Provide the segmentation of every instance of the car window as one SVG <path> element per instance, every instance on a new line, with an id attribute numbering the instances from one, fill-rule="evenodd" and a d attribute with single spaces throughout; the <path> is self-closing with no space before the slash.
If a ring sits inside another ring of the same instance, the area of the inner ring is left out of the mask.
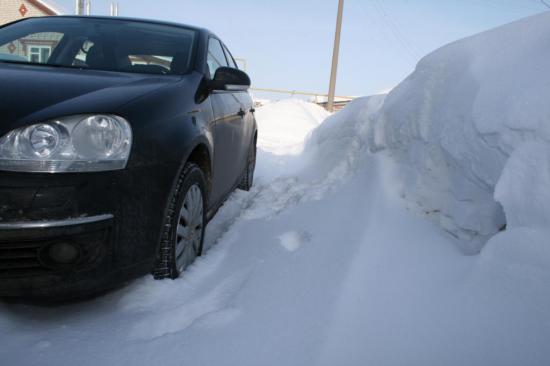
<path id="1" fill-rule="evenodd" d="M 227 57 L 228 63 L 229 61 L 229 66 L 234 68 L 238 69 L 238 67 L 232 55 L 229 51 L 225 45 L 223 45 L 224 50 Z"/>
<path id="2" fill-rule="evenodd" d="M 79 18 L 65 18 L 36 18 L 26 20 L 2 27 L 0 31 L 0 62 L 23 63 L 112 71 L 159 74 L 186 74 L 192 67 L 194 46 L 196 38 L 196 31 L 188 28 L 113 19 Z"/>
<path id="3" fill-rule="evenodd" d="M 48 62 L 52 53 L 59 44 L 63 37 L 63 33 L 53 32 L 38 32 L 13 40 L 4 44 L 0 45 L 0 59 L 2 59 L 2 55 L 6 55 L 5 59 L 25 61 L 32 63 L 44 64 Z"/>
<path id="4" fill-rule="evenodd" d="M 217 39 L 211 38 L 209 42 L 207 62 L 211 78 L 215 75 L 216 70 L 221 67 L 225 67 L 229 66 L 226 59 L 221 43 Z"/>

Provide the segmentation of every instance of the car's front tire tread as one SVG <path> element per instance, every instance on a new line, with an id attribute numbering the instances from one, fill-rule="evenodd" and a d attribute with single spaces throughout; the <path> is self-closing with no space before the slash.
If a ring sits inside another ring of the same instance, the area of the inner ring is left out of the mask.
<path id="1" fill-rule="evenodd" d="M 175 244 L 174 237 L 174 227 L 176 217 L 180 215 L 180 210 L 183 199 L 182 197 L 193 184 L 199 184 L 204 196 L 205 195 L 206 181 L 204 174 L 197 164 L 191 163 L 186 163 L 179 177 L 170 199 L 168 209 L 167 207 L 162 230 L 160 244 L 157 256 L 155 266 L 152 272 L 154 278 L 158 280 L 167 278 L 176 279 L 180 274 L 176 265 L 174 255 L 174 248 Z M 202 242 L 201 247 L 197 255 L 200 255 L 202 250 Z M 202 241 L 204 239 L 204 227 L 203 229 Z M 203 197 L 205 203 L 207 197 Z M 206 223 L 205 217 L 204 215 L 204 222 Z M 206 208 L 202 211 L 206 212 Z"/>

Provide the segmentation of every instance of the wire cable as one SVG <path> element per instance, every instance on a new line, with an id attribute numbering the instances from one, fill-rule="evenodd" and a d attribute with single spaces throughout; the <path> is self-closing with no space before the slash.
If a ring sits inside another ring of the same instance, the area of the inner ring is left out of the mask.
<path id="1" fill-rule="evenodd" d="M 401 31 L 399 27 L 393 20 L 388 12 L 384 8 L 379 0 L 373 0 L 372 3 L 376 11 L 379 13 L 380 17 L 392 34 L 395 39 L 400 45 L 408 56 L 414 61 L 417 61 L 419 58 L 421 53 L 408 39 Z"/>

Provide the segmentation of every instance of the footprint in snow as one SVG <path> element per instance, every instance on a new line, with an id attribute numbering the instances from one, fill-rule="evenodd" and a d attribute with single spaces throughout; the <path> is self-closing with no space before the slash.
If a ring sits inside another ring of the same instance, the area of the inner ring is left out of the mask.
<path id="1" fill-rule="evenodd" d="M 279 236 L 280 245 L 288 251 L 293 252 L 297 251 L 302 245 L 310 241 L 311 241 L 311 234 L 306 232 L 296 231 L 289 231 Z"/>
<path id="2" fill-rule="evenodd" d="M 38 350 L 46 350 L 44 349 L 50 348 L 51 344 L 49 341 L 42 340 L 35 344 L 34 348 Z"/>

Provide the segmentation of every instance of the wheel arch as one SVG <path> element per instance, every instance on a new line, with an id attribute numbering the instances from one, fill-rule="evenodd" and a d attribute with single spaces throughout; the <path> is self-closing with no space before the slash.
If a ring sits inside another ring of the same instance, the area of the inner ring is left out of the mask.
<path id="1" fill-rule="evenodd" d="M 185 167 L 192 163 L 198 166 L 201 170 L 205 178 L 207 187 L 206 200 L 208 206 L 208 197 L 211 189 L 212 181 L 212 170 L 213 166 L 211 150 L 206 138 L 199 137 L 192 143 L 182 159 L 181 163 L 176 175 L 171 192 L 177 187 L 181 178 L 185 173 Z M 156 249 L 156 253 L 153 266 L 152 273 L 155 279 L 174 278 L 172 272 L 167 272 L 168 268 L 167 265 L 168 261 L 167 257 L 168 253 L 163 247 L 164 243 L 167 239 L 165 231 L 167 225 L 165 221 L 161 229 L 160 235 Z M 175 210 L 169 206 L 170 199 L 170 195 L 163 215 L 166 219 Z"/>
<path id="2" fill-rule="evenodd" d="M 213 166 L 212 154 L 211 153 L 206 142 L 202 141 L 198 141 L 190 150 L 186 158 L 182 163 L 182 166 L 185 166 L 185 164 L 190 162 L 196 164 L 203 172 L 205 176 L 207 185 L 208 194 L 210 194 L 212 188 Z"/>

